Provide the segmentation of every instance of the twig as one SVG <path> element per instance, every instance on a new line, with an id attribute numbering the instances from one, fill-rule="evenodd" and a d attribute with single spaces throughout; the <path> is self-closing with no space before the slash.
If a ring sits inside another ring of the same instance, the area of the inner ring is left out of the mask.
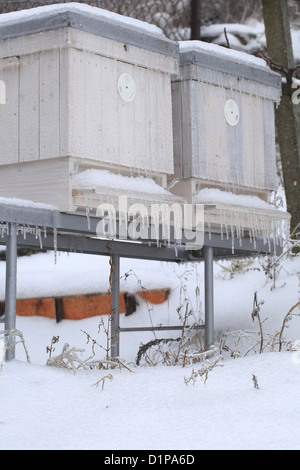
<path id="1" fill-rule="evenodd" d="M 287 84 L 290 88 L 291 87 L 294 73 L 300 70 L 300 65 L 297 65 L 288 69 L 283 66 L 283 64 L 275 62 L 268 56 L 263 52 L 262 51 L 258 51 L 255 55 L 261 58 L 266 61 L 266 62 L 270 68 L 272 70 L 279 73 L 286 78 Z"/>
<path id="2" fill-rule="evenodd" d="M 194 386 L 196 381 L 197 377 L 204 377 L 204 383 L 205 385 L 208 378 L 208 376 L 209 372 L 213 370 L 216 366 L 220 366 L 223 367 L 223 364 L 219 364 L 219 363 L 222 358 L 221 354 L 220 356 L 216 358 L 213 362 L 209 361 L 206 362 L 208 363 L 202 363 L 200 369 L 194 370 L 196 369 L 193 369 L 190 377 L 188 378 L 184 377 L 184 381 L 187 386 L 192 380 Z"/>
<path id="3" fill-rule="evenodd" d="M 285 316 L 283 322 L 282 327 L 279 333 L 279 351 L 281 351 L 282 347 L 282 338 L 283 332 L 286 326 L 287 322 L 291 320 L 291 315 L 294 310 L 298 307 L 300 306 L 300 301 L 299 301 L 294 305 L 293 305 Z"/>
<path id="4" fill-rule="evenodd" d="M 162 338 L 160 339 L 156 338 L 152 340 L 147 343 L 140 346 L 138 352 L 136 360 L 136 365 L 139 366 L 142 356 L 145 355 L 148 349 L 154 346 L 162 344 L 166 344 L 170 342 L 178 342 L 181 340 L 181 336 L 177 338 Z"/>
<path id="5" fill-rule="evenodd" d="M 111 381 L 113 380 L 113 378 L 112 374 L 109 374 L 104 376 L 94 384 L 92 385 L 98 387 L 101 382 L 102 384 L 102 391 L 104 388 L 105 380 L 108 379 Z"/>
<path id="6" fill-rule="evenodd" d="M 259 389 L 257 378 L 253 373 L 252 375 L 252 379 L 254 386 L 255 389 Z"/>
<path id="7" fill-rule="evenodd" d="M 264 301 L 262 301 L 258 302 L 257 293 L 256 291 L 254 294 L 253 306 L 253 310 L 251 314 L 253 323 L 254 321 L 254 319 L 257 318 L 259 323 L 260 335 L 260 348 L 259 353 L 261 354 L 263 351 L 263 346 L 264 342 L 263 333 L 262 324 L 259 313 L 260 311 L 260 306 L 264 304 Z"/>
<path id="8" fill-rule="evenodd" d="M 226 27 L 224 27 L 224 34 L 226 42 L 226 47 L 230 49 L 231 48 L 230 45 L 227 33 Z"/>

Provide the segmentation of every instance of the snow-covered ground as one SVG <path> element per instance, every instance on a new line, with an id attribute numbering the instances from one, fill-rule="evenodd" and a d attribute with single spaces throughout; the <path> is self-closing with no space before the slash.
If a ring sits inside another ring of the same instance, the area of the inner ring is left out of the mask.
<path id="1" fill-rule="evenodd" d="M 299 449 L 300 417 L 299 392 L 300 383 L 299 362 L 294 362 L 292 353 L 270 353 L 262 356 L 254 356 L 226 362 L 223 368 L 217 368 L 210 375 L 205 386 L 199 379 L 194 386 L 186 386 L 183 379 L 191 373 L 190 368 L 172 367 L 137 368 L 133 374 L 125 370 L 114 372 L 112 381 L 105 384 L 104 390 L 92 386 L 99 378 L 99 371 L 82 372 L 75 375 L 64 371 L 16 361 L 6 366 L 1 374 L 0 449 L 36 449 L 51 450 L 55 449 L 154 450 L 186 449 L 190 450 L 213 449 Z M 256 374 L 259 389 L 254 388 L 251 374 Z"/>
<path id="2" fill-rule="evenodd" d="M 0 449 L 42 449 L 165 450 L 187 450 L 191 453 L 203 449 L 300 449 L 300 352 L 296 350 L 277 352 L 245 353 L 252 346 L 247 338 L 239 343 L 240 357 L 233 359 L 228 351 L 222 350 L 224 357 L 208 374 L 207 382 L 198 377 L 194 385 L 185 381 L 191 377 L 192 370 L 199 371 L 202 364 L 169 366 L 163 365 L 134 367 L 134 363 L 140 344 L 155 338 L 153 333 L 122 333 L 120 339 L 120 355 L 131 369 L 97 370 L 80 370 L 76 374 L 69 371 L 46 366 L 49 354 L 46 350 L 54 336 L 59 338 L 51 357 L 60 353 L 65 343 L 83 350 L 79 355 L 83 360 L 91 355 L 91 343 L 87 344 L 85 331 L 105 348 L 107 339 L 102 327 L 98 332 L 100 317 L 77 321 L 64 320 L 57 324 L 54 320 L 38 317 L 31 318 L 17 317 L 17 328 L 22 332 L 31 362 L 28 363 L 22 344 L 16 346 L 16 360 L 4 364 L 0 374 Z M 280 263 L 276 283 L 263 272 L 268 260 L 255 260 L 251 263 L 223 261 L 215 262 L 215 337 L 226 331 L 258 331 L 258 321 L 252 322 L 254 291 L 259 302 L 264 301 L 260 309 L 265 345 L 269 337 L 280 330 L 285 315 L 299 300 L 300 256 L 293 259 L 289 258 Z M 140 299 L 137 311 L 130 317 L 121 316 L 121 326 L 170 325 L 179 324 L 177 308 L 188 301 L 196 320 L 203 319 L 203 263 L 184 265 L 143 261 L 121 260 L 121 289 L 134 293 L 142 289 L 171 288 L 169 300 L 161 305 L 153 306 Z M 107 258 L 86 255 L 60 254 L 55 265 L 53 253 L 43 253 L 29 257 L 18 258 L 18 298 L 24 298 L 106 292 L 109 287 L 109 262 Z M 205 35 L 216 44 L 223 44 L 225 26 L 231 46 L 236 49 L 251 52 L 266 44 L 262 23 L 253 21 L 246 25 L 217 25 L 206 28 Z M 295 315 L 288 323 L 289 328 L 284 330 L 284 339 L 294 341 L 295 349 L 300 339 L 300 318 Z M 4 299 L 5 263 L 0 261 L 0 300 Z M 299 60 L 299 30 L 292 30 L 295 59 Z M 156 333 L 157 337 L 178 337 L 178 332 Z M 96 357 L 102 359 L 106 353 L 96 346 Z M 230 336 L 225 344 L 232 348 L 234 339 Z M 1 21 L 9 21 L 13 16 L 3 15 Z M 141 28 L 141 24 L 133 20 L 132 27 Z M 102 378 L 104 386 L 92 386 Z M 161 34 L 159 30 L 150 28 L 152 34 Z M 220 355 L 218 350 L 212 360 Z"/>
<path id="3" fill-rule="evenodd" d="M 63 321 L 59 323 L 49 319 L 17 317 L 17 328 L 23 333 L 31 361 L 27 363 L 22 344 L 16 347 L 16 360 L 5 364 L 0 375 L 0 449 L 64 449 L 145 450 L 254 449 L 300 449 L 300 415 L 299 395 L 300 379 L 300 358 L 298 352 L 265 352 L 261 355 L 253 353 L 234 359 L 225 354 L 221 365 L 209 372 L 207 381 L 198 377 L 194 385 L 184 382 L 201 364 L 168 367 L 163 365 L 131 367 L 132 373 L 128 369 L 103 371 L 91 370 L 74 373 L 45 366 L 48 356 L 46 349 L 53 335 L 61 337 L 52 355 L 60 354 L 64 344 L 84 349 L 81 358 L 88 358 L 92 346 L 86 343 L 85 331 L 105 347 L 106 335 L 98 331 L 100 317 L 77 321 Z M 300 257 L 283 261 L 274 289 L 272 281 L 267 279 L 261 265 L 265 260 L 254 260 L 249 266 L 245 263 L 241 272 L 236 269 L 239 265 L 220 261 L 215 263 L 215 334 L 225 330 L 247 330 L 258 331 L 258 322 L 252 324 L 253 295 L 256 290 L 259 301 L 265 301 L 260 310 L 264 333 L 278 331 L 287 312 L 299 299 Z M 169 301 L 159 306 L 147 305 L 142 299 L 136 312 L 130 317 L 121 316 L 122 326 L 178 323 L 177 308 L 187 297 L 196 315 L 203 312 L 203 263 L 175 266 L 169 263 L 121 260 L 121 288 L 133 292 L 145 288 L 171 287 Z M 108 287 L 108 259 L 101 257 L 60 253 L 55 264 L 52 252 L 18 259 L 18 295 L 30 297 L 44 291 L 45 296 L 67 293 L 105 291 Z M 121 356 L 129 363 L 135 359 L 140 344 L 154 338 L 153 333 L 121 333 Z M 300 319 L 295 316 L 289 323 L 289 329 L 285 330 L 285 339 L 300 339 Z M 92 385 L 109 373 L 112 377 L 105 379 L 104 388 Z M 3 285 L 4 263 L 0 262 L 1 287 Z M 102 359 L 105 353 L 98 348 L 95 355 Z M 167 332 L 166 337 L 178 336 L 178 332 Z M 258 389 L 254 387 L 253 374 L 257 377 Z"/>

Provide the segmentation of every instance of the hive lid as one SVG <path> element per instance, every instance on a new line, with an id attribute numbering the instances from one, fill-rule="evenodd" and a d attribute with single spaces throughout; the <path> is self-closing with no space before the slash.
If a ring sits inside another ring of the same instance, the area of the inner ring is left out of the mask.
<path id="1" fill-rule="evenodd" d="M 0 15 L 0 40 L 12 38 L 39 33 L 45 31 L 69 27 L 79 30 L 111 39 L 176 58 L 179 53 L 179 47 L 177 43 L 168 39 L 160 28 L 142 21 L 121 15 L 85 4 L 72 2 L 70 3 L 49 5 Z"/>
<path id="2" fill-rule="evenodd" d="M 180 47 L 180 66 L 196 65 L 203 68 L 218 71 L 236 76 L 242 79 L 246 79 L 264 84 L 281 90 L 281 76 L 269 69 L 264 60 L 244 52 L 238 51 L 214 44 L 197 41 L 184 41 L 179 43 Z"/>

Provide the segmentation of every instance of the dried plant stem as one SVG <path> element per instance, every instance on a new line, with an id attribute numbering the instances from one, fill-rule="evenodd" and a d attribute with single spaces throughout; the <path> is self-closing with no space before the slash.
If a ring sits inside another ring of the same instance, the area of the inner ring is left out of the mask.
<path id="1" fill-rule="evenodd" d="M 208 378 L 208 376 L 209 372 L 213 370 L 215 367 L 219 366 L 223 367 L 223 364 L 219 364 L 219 363 L 222 358 L 220 354 L 213 362 L 209 361 L 208 360 L 205 364 L 204 362 L 202 363 L 200 368 L 196 370 L 194 369 L 193 369 L 190 377 L 186 378 L 184 378 L 185 384 L 187 385 L 191 382 L 193 382 L 193 386 L 195 384 L 197 377 L 204 377 L 204 384 L 205 384 Z"/>
<path id="2" fill-rule="evenodd" d="M 97 387 L 101 384 L 99 383 L 102 383 L 102 391 L 104 388 L 106 378 L 107 380 L 108 378 L 111 382 L 113 379 L 113 378 L 112 374 L 108 374 L 104 376 L 100 379 L 94 384 L 92 385 Z"/>
<path id="3" fill-rule="evenodd" d="M 263 323 L 260 318 L 259 311 L 260 313 L 260 306 L 264 304 L 264 301 L 258 301 L 257 292 L 255 292 L 254 295 L 253 306 L 253 310 L 251 315 L 252 317 L 253 322 L 255 318 L 257 318 L 259 323 L 260 337 L 260 348 L 259 353 L 261 354 L 263 351 L 264 339 L 263 334 L 262 323 Z"/>
<path id="4" fill-rule="evenodd" d="M 3 351 L 3 355 L 2 360 L 0 366 L 0 371 L 2 370 L 5 359 L 6 351 L 7 351 L 13 348 L 18 344 L 22 343 L 26 356 L 27 362 L 30 363 L 30 359 L 29 355 L 25 342 L 22 332 L 17 329 L 13 329 L 9 331 L 5 330 L 0 333 L 4 335 L 5 341 Z M 17 337 L 21 338 L 19 340 L 15 340 L 12 344 L 10 344 L 11 340 L 16 337 Z"/>
<path id="5" fill-rule="evenodd" d="M 144 356 L 149 348 L 150 348 L 157 345 L 170 343 L 171 342 L 178 342 L 181 340 L 181 336 L 177 338 L 165 338 L 157 339 L 152 340 L 145 344 L 141 345 L 138 351 L 137 357 L 136 360 L 137 367 L 140 363 L 142 356 Z"/>
<path id="6" fill-rule="evenodd" d="M 279 333 L 279 351 L 283 350 L 282 349 L 282 340 L 283 332 L 287 324 L 287 323 L 291 318 L 292 313 L 296 308 L 300 306 L 300 300 L 294 305 L 293 305 L 285 316 L 283 322 L 282 327 Z"/>
<path id="7" fill-rule="evenodd" d="M 252 375 L 252 379 L 254 386 L 255 389 L 259 389 L 257 377 L 253 374 Z"/>

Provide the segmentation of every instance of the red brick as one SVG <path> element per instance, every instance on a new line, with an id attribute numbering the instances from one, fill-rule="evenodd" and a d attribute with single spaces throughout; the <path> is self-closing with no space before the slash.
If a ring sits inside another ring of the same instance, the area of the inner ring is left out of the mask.
<path id="1" fill-rule="evenodd" d="M 103 315 L 109 315 L 111 307 L 109 294 L 90 294 L 88 295 L 67 296 L 62 298 L 63 319 L 76 320 Z M 54 319 L 56 318 L 55 303 L 55 298 L 41 298 L 39 299 L 22 299 L 17 301 L 17 315 L 24 316 L 41 316 Z M 169 289 L 160 289 L 158 290 L 150 290 L 139 292 L 138 295 L 150 303 L 159 304 L 167 300 L 169 293 Z M 120 297 L 120 313 L 125 313 L 124 295 L 121 292 Z"/>
<path id="2" fill-rule="evenodd" d="M 146 290 L 138 293 L 140 297 L 141 297 L 146 300 L 150 303 L 155 304 L 160 304 L 166 301 L 168 298 L 170 291 L 169 289 L 161 289 L 159 290 Z"/>
<path id="3" fill-rule="evenodd" d="M 66 297 L 62 298 L 63 318 L 75 320 L 80 319 L 103 315 L 109 315 L 111 307 L 109 294 L 96 294 L 94 295 L 82 295 Z M 123 313 L 125 312 L 125 307 L 124 302 L 123 295 L 120 295 L 120 312 Z"/>
<path id="4" fill-rule="evenodd" d="M 41 316 L 54 319 L 56 318 L 55 305 L 55 300 L 52 298 L 41 298 L 37 299 L 23 299 L 17 300 L 16 311 L 17 315 L 22 316 Z"/>

